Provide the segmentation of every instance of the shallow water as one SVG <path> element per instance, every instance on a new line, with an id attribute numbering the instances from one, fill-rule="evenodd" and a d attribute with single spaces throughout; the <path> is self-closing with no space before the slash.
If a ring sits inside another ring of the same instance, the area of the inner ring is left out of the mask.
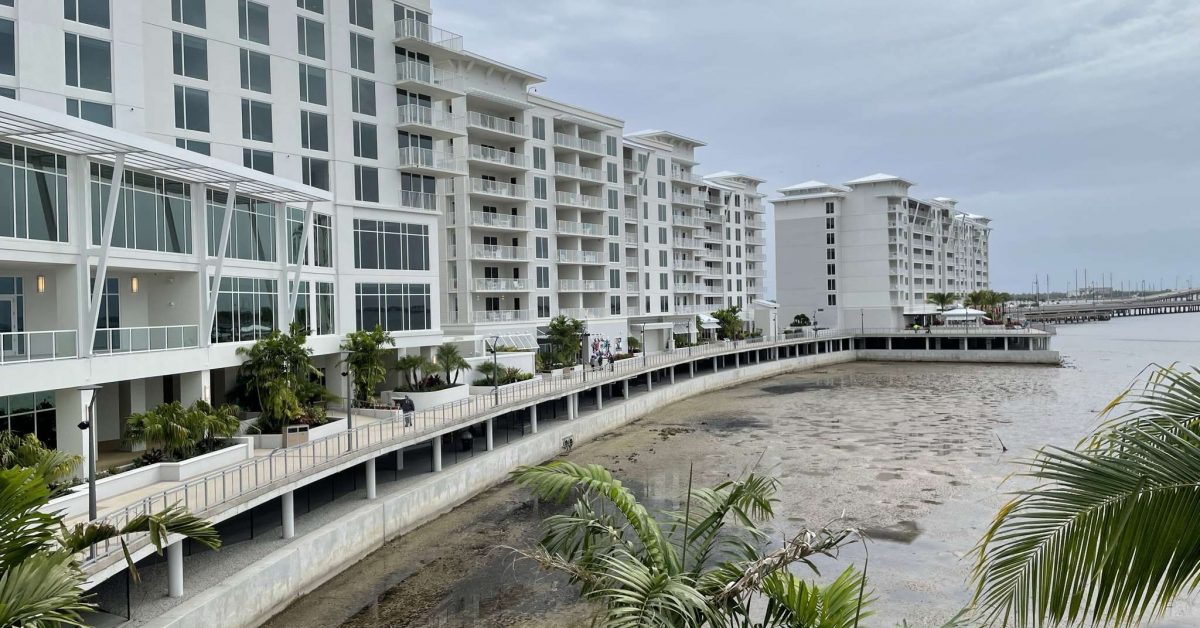
<path id="1" fill-rule="evenodd" d="M 914 626 L 938 626 L 968 599 L 966 555 L 1004 499 L 1003 480 L 1032 449 L 1046 444 L 1073 445 L 1095 425 L 1095 414 L 1150 362 L 1200 364 L 1200 314 L 1117 319 L 1106 323 L 1061 327 L 1053 346 L 1065 356 L 1065 368 L 995 365 L 857 363 L 782 376 L 686 400 L 575 450 L 571 459 L 610 467 L 653 507 L 674 507 L 687 486 L 689 465 L 693 466 L 697 485 L 713 484 L 752 468 L 772 473 L 783 483 L 774 524 L 781 532 L 829 524 L 861 527 L 871 536 L 869 576 L 878 596 L 873 626 L 891 626 L 904 617 Z M 537 522 L 555 508 L 533 502 L 526 492 L 506 484 L 372 554 L 358 566 L 300 600 L 268 626 L 558 626 L 585 625 L 589 613 L 563 579 L 539 573 L 526 562 L 514 562 L 509 547 L 528 547 L 537 542 Z M 822 564 L 825 575 L 835 574 L 851 561 L 861 566 L 864 549 L 859 545 Z M 1200 624 L 1200 611 L 1184 603 L 1162 627 Z"/>

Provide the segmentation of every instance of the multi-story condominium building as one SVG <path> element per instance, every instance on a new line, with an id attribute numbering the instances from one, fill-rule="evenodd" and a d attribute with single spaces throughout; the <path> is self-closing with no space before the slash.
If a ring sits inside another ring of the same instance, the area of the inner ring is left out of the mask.
<path id="1" fill-rule="evenodd" d="M 925 201 L 908 195 L 912 182 L 891 175 L 877 174 L 836 185 L 811 181 L 779 189 L 781 196 L 774 199 L 776 236 L 776 268 L 785 269 L 777 275 L 777 288 L 781 320 L 786 322 L 802 312 L 824 327 L 893 327 L 937 310 L 926 301 L 930 293 L 939 292 L 962 294 L 989 288 L 988 261 L 989 219 L 957 210 L 955 199 L 940 197 Z"/>

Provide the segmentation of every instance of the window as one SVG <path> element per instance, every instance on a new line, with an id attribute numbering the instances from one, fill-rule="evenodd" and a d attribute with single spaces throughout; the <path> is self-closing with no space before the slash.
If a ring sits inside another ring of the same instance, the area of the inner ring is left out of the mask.
<path id="1" fill-rule="evenodd" d="M 826 228 L 829 229 L 834 229 L 835 227 L 835 218 L 831 217 L 827 217 L 826 220 Z"/>
<path id="2" fill-rule="evenodd" d="M 301 143 L 303 148 L 311 150 L 328 151 L 328 123 L 326 115 L 307 111 L 301 111 Z"/>
<path id="3" fill-rule="evenodd" d="M 277 280 L 239 277 L 222 277 L 218 290 L 218 299 L 211 339 L 213 343 L 252 341 L 270 333 L 275 328 L 275 313 L 277 309 Z"/>
<path id="4" fill-rule="evenodd" d="M 549 267 L 540 266 L 536 268 L 536 289 L 549 289 L 550 285 L 550 271 Z"/>
<path id="5" fill-rule="evenodd" d="M 659 181 L 657 184 L 657 197 L 660 199 L 667 199 L 666 188 L 666 182 Z"/>
<path id="6" fill-rule="evenodd" d="M 356 324 L 358 330 L 370 330 L 378 326 L 387 331 L 425 330 L 431 328 L 432 303 L 429 284 L 360 283 L 355 285 Z"/>
<path id="7" fill-rule="evenodd" d="M 313 225 L 308 248 L 304 251 L 303 264 L 321 267 L 332 267 L 332 216 L 313 212 Z M 305 210 L 295 207 L 288 207 L 286 226 L 288 234 L 289 250 L 288 262 L 295 265 L 300 259 L 299 245 L 302 238 L 305 219 Z M 315 251 L 315 264 L 311 255 Z"/>
<path id="8" fill-rule="evenodd" d="M 299 63 L 299 75 L 300 97 L 302 101 L 313 104 L 322 105 L 327 105 L 326 90 L 326 71 L 322 68 L 301 63 Z"/>
<path id="9" fill-rule="evenodd" d="M 668 290 L 668 275 L 665 273 L 659 273 L 660 281 L 660 290 Z"/>
<path id="10" fill-rule="evenodd" d="M 243 149 L 243 166 L 269 174 L 274 174 L 273 161 L 273 154 L 268 151 L 257 150 L 246 148 Z"/>
<path id="11" fill-rule="evenodd" d="M 532 134 L 535 139 L 544 140 L 546 139 L 546 134 L 545 119 L 537 117 L 532 117 Z"/>
<path id="12" fill-rule="evenodd" d="M 548 229 L 548 208 L 544 207 L 534 207 L 535 217 L 535 228 L 540 229 Z"/>
<path id="13" fill-rule="evenodd" d="M 118 247 L 172 253 L 192 253 L 192 243 L 190 186 L 185 183 L 125 170 L 115 211 L 112 245 Z M 90 194 L 92 211 L 91 244 L 99 246 L 102 240 L 101 230 L 107 215 L 104 210 L 111 186 L 113 170 L 110 166 L 92 163 L 90 167 Z"/>
<path id="14" fill-rule="evenodd" d="M 664 268 L 668 266 L 668 255 L 667 251 L 659 251 L 658 254 L 659 255 L 658 266 Z"/>
<path id="15" fill-rule="evenodd" d="M 378 169 L 359 165 L 354 165 L 355 181 L 355 198 L 360 201 L 375 202 L 379 202 L 379 194 Z"/>
<path id="16" fill-rule="evenodd" d="M 326 335 L 335 333 L 334 326 L 334 289 L 332 283 L 324 282 L 316 282 L 316 293 L 310 296 L 310 282 L 304 280 L 299 287 L 293 321 L 308 329 L 310 333 L 317 335 Z M 310 311 L 314 311 L 315 317 L 310 315 Z"/>
<path id="17" fill-rule="evenodd" d="M 230 232 L 226 250 L 227 257 L 251 261 L 276 262 L 276 226 L 275 206 L 270 202 L 237 195 L 234 201 Z M 207 196 L 206 216 L 208 237 L 207 254 L 214 257 L 219 249 L 219 241 L 228 197 L 226 193 L 209 190 Z"/>
<path id="18" fill-rule="evenodd" d="M 174 74 L 204 80 L 208 80 L 207 63 L 207 40 L 202 38 L 173 31 L 172 35 L 173 45 L 173 68 Z"/>
<path id="19" fill-rule="evenodd" d="M 111 105 L 70 98 L 66 99 L 66 107 L 68 115 L 110 127 L 114 126 L 113 119 L 113 109 Z"/>
<path id="20" fill-rule="evenodd" d="M 239 38 L 269 46 L 269 19 L 268 6 L 247 0 L 239 0 L 238 12 L 239 22 Z"/>
<path id="21" fill-rule="evenodd" d="M 376 220 L 354 219 L 354 250 L 355 268 L 362 269 L 389 270 L 430 270 L 429 240 L 429 227 L 425 225 Z"/>
<path id="22" fill-rule="evenodd" d="M 608 236 L 620 236 L 620 219 L 615 216 L 608 216 Z"/>
<path id="23" fill-rule="evenodd" d="M 546 160 L 546 149 L 539 147 L 533 147 L 533 167 L 536 169 L 545 170 L 547 169 Z"/>
<path id="24" fill-rule="evenodd" d="M 0 20 L 0 74 L 15 76 L 16 71 L 15 64 L 15 25 L 13 21 L 9 20 Z"/>
<path id="25" fill-rule="evenodd" d="M 834 207 L 834 202 L 825 202 L 825 214 L 833 214 L 835 210 Z"/>
<path id="26" fill-rule="evenodd" d="M 303 184 L 325 190 L 329 190 L 329 162 L 326 160 L 307 157 L 302 157 L 302 180 Z"/>
<path id="27" fill-rule="evenodd" d="M 359 77 L 351 77 L 352 97 L 352 108 L 353 112 L 374 116 L 376 115 L 376 101 L 375 84 L 372 80 Z"/>
<path id="28" fill-rule="evenodd" d="M 657 208 L 658 214 L 658 220 L 661 222 L 667 222 L 668 218 L 667 213 L 667 206 L 664 204 L 658 204 Z"/>
<path id="29" fill-rule="evenodd" d="M 836 279 L 827 279 L 827 290 L 832 291 L 836 291 Z"/>
<path id="30" fill-rule="evenodd" d="M 264 93 L 271 93 L 270 55 L 244 49 L 240 49 L 240 58 L 241 88 Z"/>
<path id="31" fill-rule="evenodd" d="M 64 19 L 103 28 L 110 28 L 109 0 L 64 0 Z"/>
<path id="32" fill-rule="evenodd" d="M 0 142 L 0 236 L 34 240 L 66 242 L 68 223 L 66 184 L 66 156 Z"/>
<path id="33" fill-rule="evenodd" d="M 611 263 L 615 263 L 620 261 L 620 250 L 621 244 L 614 242 L 608 244 L 608 261 Z"/>
<path id="34" fill-rule="evenodd" d="M 606 154 L 611 157 L 618 157 L 618 142 L 616 136 L 609 136 L 605 136 L 606 148 Z M 612 165 L 615 169 L 615 164 Z"/>
<path id="35" fill-rule="evenodd" d="M 297 0 L 297 7 L 319 14 L 323 14 L 324 8 L 324 0 Z"/>
<path id="36" fill-rule="evenodd" d="M 111 46 L 110 42 L 71 33 L 66 33 L 65 38 L 66 70 L 66 83 L 71 86 L 106 92 L 112 92 L 111 57 Z"/>
<path id="37" fill-rule="evenodd" d="M 10 431 L 18 435 L 33 434 L 48 447 L 53 448 L 57 446 L 56 431 L 57 420 L 54 390 L 10 396 L 0 396 L 0 431 Z M 22 280 L 19 276 L 10 278 L 0 278 L 0 285 L 10 282 L 15 283 L 17 304 L 22 302 Z M 16 310 L 19 322 L 21 319 L 21 307 L 17 306 Z M 0 295 L 8 295 L 8 291 L 2 291 Z M 12 0 L 8 0 L 8 6 L 12 6 Z"/>
<path id="38" fill-rule="evenodd" d="M 668 243 L 667 229 L 664 227 L 658 227 L 658 242 L 660 245 L 664 245 Z"/>
<path id="39" fill-rule="evenodd" d="M 354 155 L 361 158 L 374 159 L 378 159 L 377 144 L 377 128 L 375 125 L 359 121 L 353 121 L 353 143 Z"/>
<path id="40" fill-rule="evenodd" d="M 272 125 L 271 104 L 265 102 L 241 99 L 242 133 L 244 139 L 266 142 L 273 141 Z"/>
<path id="41" fill-rule="evenodd" d="M 831 275 L 831 276 L 836 274 L 836 265 L 831 263 L 827 265 L 827 275 Z"/>
<path id="42" fill-rule="evenodd" d="M 617 167 L 616 164 L 612 162 L 606 163 L 607 179 L 609 183 L 617 183 L 618 181 Z M 609 139 L 615 139 L 610 137 Z"/>
<path id="43" fill-rule="evenodd" d="M 174 89 L 175 123 L 176 128 L 204 132 L 209 132 L 209 115 L 208 92 L 200 89 L 176 85 Z"/>
<path id="44" fill-rule="evenodd" d="M 547 184 L 547 179 L 539 177 L 534 177 L 533 181 L 534 183 L 534 199 L 544 200 L 548 199 Z"/>
<path id="45" fill-rule="evenodd" d="M 298 31 L 297 37 L 299 54 L 319 59 L 325 59 L 324 29 L 322 23 L 298 15 L 297 19 Z"/>
<path id="46" fill-rule="evenodd" d="M 537 318 L 550 318 L 550 296 L 537 296 Z"/>
<path id="47" fill-rule="evenodd" d="M 617 190 L 613 189 L 607 190 L 608 205 L 608 209 L 612 209 L 615 210 L 619 208 L 619 194 Z"/>
<path id="48" fill-rule="evenodd" d="M 836 249 L 830 248 L 831 249 L 827 249 L 827 259 L 830 260 L 835 260 L 836 258 Z"/>
<path id="49" fill-rule="evenodd" d="M 191 140 L 184 138 L 176 138 L 176 146 L 180 148 L 201 154 L 207 155 L 211 155 L 211 147 L 209 143 L 195 140 Z"/>
<path id="50" fill-rule="evenodd" d="M 173 21 L 201 28 L 206 28 L 206 0 L 171 0 L 172 10 L 172 21 Z"/>
<path id="51" fill-rule="evenodd" d="M 621 279 L 622 271 L 619 269 L 609 269 L 609 284 L 611 289 L 619 289 L 621 285 Z"/>
<path id="52" fill-rule="evenodd" d="M 664 313 L 669 311 L 669 296 L 660 296 L 660 312 L 664 312 Z"/>
<path id="53" fill-rule="evenodd" d="M 548 238 L 542 237 L 537 237 L 535 240 L 535 257 L 538 259 L 549 259 L 549 249 Z"/>
<path id="54" fill-rule="evenodd" d="M 666 163 L 665 159 L 658 158 L 656 164 L 656 170 L 658 176 L 666 176 Z"/>
<path id="55" fill-rule="evenodd" d="M 373 38 L 357 33 L 350 33 L 350 47 L 351 67 L 358 70 L 371 73 L 375 72 L 374 55 L 374 42 Z"/>
<path id="56" fill-rule="evenodd" d="M 610 297 L 610 315 L 621 315 L 621 297 L 615 295 Z"/>
<path id="57" fill-rule="evenodd" d="M 836 294 L 828 294 L 827 297 L 827 305 L 833 306 L 837 305 Z"/>
<path id="58" fill-rule="evenodd" d="M 835 234 L 833 233 L 827 233 L 827 237 L 826 240 L 828 245 L 832 245 L 836 243 L 835 240 Z"/>
<path id="59" fill-rule="evenodd" d="M 349 5 L 350 23 L 366 29 L 373 29 L 372 0 L 350 0 Z"/>

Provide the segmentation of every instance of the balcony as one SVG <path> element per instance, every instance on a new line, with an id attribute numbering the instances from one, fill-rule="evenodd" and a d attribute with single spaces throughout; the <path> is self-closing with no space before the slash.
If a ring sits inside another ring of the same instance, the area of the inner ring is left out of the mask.
<path id="1" fill-rule="evenodd" d="M 600 197 L 568 192 L 557 191 L 555 196 L 556 204 L 566 206 L 589 209 L 603 209 L 604 200 Z"/>
<path id="2" fill-rule="evenodd" d="M 703 249 L 704 245 L 696 239 L 690 238 L 673 238 L 673 245 L 675 248 L 698 249 Z"/>
<path id="3" fill-rule="evenodd" d="M 475 111 L 468 111 L 467 124 L 471 129 L 481 131 L 482 134 L 507 138 L 519 138 L 523 139 L 528 137 L 527 127 L 522 123 Z"/>
<path id="4" fill-rule="evenodd" d="M 603 147 L 600 142 L 579 137 L 555 132 L 553 141 L 556 148 L 561 148 L 598 155 L 603 155 Z"/>
<path id="5" fill-rule="evenodd" d="M 430 96 L 435 99 L 448 99 L 465 94 L 463 76 L 459 73 L 415 61 L 407 61 L 397 64 L 397 70 L 396 87 L 404 89 L 414 90 Z"/>
<path id="6" fill-rule="evenodd" d="M 562 162 L 555 162 L 555 176 L 558 178 L 567 178 L 599 183 L 603 182 L 603 174 L 601 170 L 594 168 L 579 166 Z"/>
<path id="7" fill-rule="evenodd" d="M 571 250 L 564 250 L 560 249 L 557 253 L 557 258 L 560 263 L 585 264 L 604 264 L 603 253 L 595 251 Z"/>
<path id="8" fill-rule="evenodd" d="M 597 307 L 595 308 L 560 308 L 559 313 L 564 316 L 577 319 L 584 320 L 595 318 L 601 318 L 609 315 L 607 309 L 603 307 Z"/>
<path id="9" fill-rule="evenodd" d="M 704 204 L 704 199 L 694 195 L 674 193 L 672 196 L 672 202 L 676 204 L 686 205 L 698 207 L 702 207 Z"/>
<path id="10" fill-rule="evenodd" d="M 433 26 L 427 23 L 411 18 L 394 22 L 394 42 L 403 44 L 406 49 L 424 53 L 450 52 L 458 53 L 463 50 L 462 36 Z"/>
<path id="11" fill-rule="evenodd" d="M 523 230 L 527 229 L 527 222 L 524 216 L 497 213 L 493 212 L 477 212 L 470 212 L 470 224 L 473 226 L 488 227 L 500 229 L 504 229 Z"/>
<path id="12" fill-rule="evenodd" d="M 470 178 L 470 193 L 475 195 L 482 196 L 508 199 L 513 200 L 528 200 L 528 196 L 524 185 L 514 184 L 504 182 L 478 178 Z"/>
<path id="13" fill-rule="evenodd" d="M 623 186 L 624 195 L 629 196 L 637 196 L 639 193 L 639 185 L 635 184 L 628 184 L 628 183 Z"/>
<path id="14" fill-rule="evenodd" d="M 432 212 L 438 212 L 438 198 L 437 194 L 415 191 L 401 190 L 399 195 L 400 205 L 406 208 Z"/>
<path id="15" fill-rule="evenodd" d="M 681 170 L 682 169 L 672 169 L 671 174 L 671 180 L 681 182 L 693 185 L 703 185 L 704 183 L 703 178 L 693 173 Z"/>
<path id="16" fill-rule="evenodd" d="M 399 167 L 412 172 L 432 176 L 449 176 L 465 174 L 465 164 L 464 160 L 450 153 L 439 152 L 424 148 L 410 146 L 399 149 Z"/>
<path id="17" fill-rule="evenodd" d="M 474 322 L 479 323 L 525 321 L 532 320 L 528 310 L 489 310 L 474 312 L 473 316 Z"/>
<path id="18" fill-rule="evenodd" d="M 760 201 L 754 200 L 756 201 L 748 202 L 743 209 L 747 212 L 761 213 L 765 213 L 765 208 Z"/>
<path id="19" fill-rule="evenodd" d="M 199 327 L 195 325 L 179 325 L 175 326 L 137 327 L 97 329 L 95 335 L 93 349 L 93 355 L 140 353 L 178 349 L 195 348 L 199 346 Z"/>
<path id="20" fill-rule="evenodd" d="M 0 365 L 6 364 L 66 359 L 78 357 L 77 334 L 76 330 L 54 330 L 52 331 L 28 331 L 0 333 Z"/>
<path id="21" fill-rule="evenodd" d="M 697 284 L 691 283 L 674 283 L 674 292 L 689 293 L 697 292 L 698 288 Z"/>
<path id="22" fill-rule="evenodd" d="M 672 268 L 675 270 L 704 270 L 704 265 L 696 260 L 688 260 L 677 258 L 672 259 Z"/>
<path id="23" fill-rule="evenodd" d="M 674 306 L 674 313 L 679 314 L 701 314 L 710 313 L 721 308 L 715 304 L 710 305 L 700 304 L 695 304 L 693 305 L 678 305 Z"/>
<path id="24" fill-rule="evenodd" d="M 765 277 L 765 268 L 760 265 L 756 266 L 752 266 L 748 265 L 746 269 L 745 274 L 750 277 Z"/>
<path id="25" fill-rule="evenodd" d="M 744 258 L 746 261 L 759 262 L 765 262 L 765 256 L 761 253 L 749 253 L 749 252 L 745 254 Z"/>
<path id="26" fill-rule="evenodd" d="M 704 227 L 704 221 L 699 218 L 682 214 L 672 214 L 672 224 L 679 226 L 702 228 Z"/>
<path id="27" fill-rule="evenodd" d="M 627 270 L 636 270 L 640 267 L 636 257 L 626 257 L 624 265 Z"/>
<path id="28" fill-rule="evenodd" d="M 721 285 L 716 284 L 712 285 L 704 285 L 698 286 L 697 292 L 705 294 L 712 294 L 717 295 L 725 293 L 725 289 Z"/>
<path id="29" fill-rule="evenodd" d="M 557 232 L 561 234 L 565 234 L 596 237 L 605 237 L 603 225 L 594 223 L 567 221 L 558 220 L 557 223 Z"/>
<path id="30" fill-rule="evenodd" d="M 530 158 L 525 154 L 501 150 L 472 143 L 469 147 L 468 159 L 475 162 L 480 162 L 499 169 L 524 171 L 530 169 Z"/>
<path id="31" fill-rule="evenodd" d="M 757 219 L 746 219 L 745 224 L 746 228 L 751 229 L 763 230 L 766 229 L 766 225 L 765 221 Z"/>
<path id="32" fill-rule="evenodd" d="M 759 236 L 747 236 L 745 239 L 746 244 L 751 245 L 762 246 L 766 246 L 766 238 Z"/>
<path id="33" fill-rule="evenodd" d="M 465 134 L 465 125 L 462 117 L 453 115 L 416 104 L 411 104 L 398 107 L 398 129 L 430 136 L 434 139 L 448 139 Z"/>
<path id="34" fill-rule="evenodd" d="M 474 282 L 475 290 L 485 292 L 524 292 L 528 291 L 528 280 L 524 279 L 477 278 Z"/>
<path id="35" fill-rule="evenodd" d="M 636 208 L 625 208 L 624 211 L 624 219 L 631 221 L 638 221 L 638 212 Z"/>
<path id="36" fill-rule="evenodd" d="M 723 221 L 722 214 L 719 212 L 706 211 L 699 214 L 707 223 L 722 223 Z"/>
<path id="37" fill-rule="evenodd" d="M 520 247 L 480 244 L 471 244 L 471 257 L 474 259 L 491 260 L 512 261 L 523 261 L 529 259 L 529 249 L 526 247 Z"/>
<path id="38" fill-rule="evenodd" d="M 624 171 L 629 172 L 640 172 L 640 170 L 637 166 L 635 160 L 623 159 L 623 165 Z"/>
<path id="39" fill-rule="evenodd" d="M 559 290 L 565 292 L 577 292 L 604 291 L 608 290 L 608 284 L 607 280 L 587 280 L 563 279 L 559 281 Z"/>
<path id="40" fill-rule="evenodd" d="M 637 246 L 639 242 L 638 234 L 625 234 L 623 240 L 625 244 L 631 246 Z"/>

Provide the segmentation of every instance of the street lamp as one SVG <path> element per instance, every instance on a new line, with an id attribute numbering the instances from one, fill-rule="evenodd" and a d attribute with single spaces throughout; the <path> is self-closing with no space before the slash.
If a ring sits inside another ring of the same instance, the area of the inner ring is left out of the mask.
<path id="1" fill-rule="evenodd" d="M 353 429 L 353 422 L 352 415 L 354 391 L 352 377 L 352 370 L 350 361 L 352 353 L 347 351 L 344 362 L 345 366 L 345 370 L 340 374 L 345 378 L 346 400 L 345 406 L 346 410 L 347 428 L 348 432 Z"/>
<path id="2" fill-rule="evenodd" d="M 498 342 L 500 338 L 498 335 L 494 335 L 489 338 L 492 342 L 491 351 L 493 355 L 493 374 L 494 402 L 498 407 L 499 403 L 499 393 L 498 389 L 499 385 L 498 352 Z"/>
<path id="3" fill-rule="evenodd" d="M 94 426 L 94 404 L 97 393 L 103 387 L 99 385 L 88 385 L 79 388 L 86 410 L 85 420 L 80 422 L 77 427 L 82 431 L 87 431 L 88 441 L 88 493 L 89 521 L 95 521 L 97 517 L 96 472 L 96 440 Z M 94 557 L 95 550 L 93 545 L 90 553 Z"/>
<path id="4" fill-rule="evenodd" d="M 641 347 L 643 355 L 643 365 L 648 364 L 647 349 L 645 339 L 645 325 L 644 322 L 641 326 L 640 336 L 641 334 Z"/>
<path id="5" fill-rule="evenodd" d="M 591 366 L 591 359 L 590 346 L 588 340 L 591 334 L 586 329 L 579 334 L 582 340 L 582 346 L 581 361 L 583 356 L 587 356 L 587 363 L 583 371 L 583 381 L 587 382 L 587 373 Z"/>

